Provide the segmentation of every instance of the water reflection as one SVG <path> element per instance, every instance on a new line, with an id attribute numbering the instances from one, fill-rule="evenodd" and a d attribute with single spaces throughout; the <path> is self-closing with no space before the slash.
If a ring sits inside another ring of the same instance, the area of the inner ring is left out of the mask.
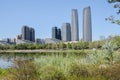
<path id="1" fill-rule="evenodd" d="M 0 59 L 0 68 L 7 68 L 11 66 L 12 66 L 12 62 L 8 60 L 4 59 L 6 60 L 2 59 Z"/>
<path id="2" fill-rule="evenodd" d="M 33 54 L 29 54 L 17 53 L 0 53 L 0 68 L 8 68 L 12 66 L 13 65 L 13 61 L 18 59 L 23 60 L 34 60 L 34 58 L 35 58 Z"/>
<path id="3" fill-rule="evenodd" d="M 32 61 L 41 57 L 42 55 L 42 57 L 47 56 L 52 56 L 55 55 L 53 56 L 58 55 L 62 55 L 63 57 L 68 56 L 70 55 L 67 53 L 61 52 L 63 53 L 59 52 L 61 53 L 51 52 L 44 52 L 42 53 L 0 53 L 0 68 L 7 68 L 12 66 L 15 59 L 16 60 L 32 60 Z M 76 55 L 78 55 L 77 53 Z M 71 54 L 72 54 L 72 53 L 71 52 Z"/>

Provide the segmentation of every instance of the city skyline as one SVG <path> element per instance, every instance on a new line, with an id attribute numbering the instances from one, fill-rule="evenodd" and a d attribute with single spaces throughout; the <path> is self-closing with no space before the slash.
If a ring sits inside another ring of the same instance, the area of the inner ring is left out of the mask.
<path id="1" fill-rule="evenodd" d="M 21 26 L 25 25 L 32 26 L 35 28 L 36 32 L 36 38 L 50 38 L 52 33 L 51 32 L 51 27 L 54 26 L 61 28 L 62 24 L 62 23 L 66 22 L 70 23 L 71 21 L 71 9 L 78 9 L 79 21 L 79 39 L 83 38 L 82 37 L 82 15 L 83 11 L 82 11 L 84 7 L 91 6 L 92 18 L 92 22 L 93 32 L 92 37 L 93 35 L 93 41 L 96 40 L 98 40 L 100 36 L 104 36 L 106 37 L 112 34 L 116 35 L 120 35 L 119 25 L 108 23 L 110 22 L 105 21 L 105 18 L 111 16 L 112 14 L 116 17 L 117 16 L 116 11 L 107 1 L 103 0 L 98 1 L 94 0 L 94 2 L 89 0 L 79 1 L 70 1 L 68 4 L 68 1 L 62 1 L 64 0 L 58 1 L 53 0 L 51 1 L 38 1 L 40 0 L 32 1 L 26 1 L 22 0 L 18 1 L 14 0 L 9 0 L 11 1 L 0 1 L 0 11 L 1 9 L 0 18 L 1 25 L 0 23 L 0 40 L 4 38 L 13 38 L 18 34 L 21 32 Z M 101 11 L 99 10 L 102 10 L 102 13 L 106 13 L 105 14 L 101 14 Z M 57 7 L 54 7 L 55 5 Z M 54 6 L 53 5 L 54 3 Z"/>

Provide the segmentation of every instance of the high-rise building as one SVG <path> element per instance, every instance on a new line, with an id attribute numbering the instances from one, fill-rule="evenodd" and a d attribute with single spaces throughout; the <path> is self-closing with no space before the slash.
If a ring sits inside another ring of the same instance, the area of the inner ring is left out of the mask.
<path id="1" fill-rule="evenodd" d="M 53 39 L 57 39 L 57 27 L 55 26 L 56 27 L 52 27 L 52 37 Z"/>
<path id="2" fill-rule="evenodd" d="M 91 17 L 91 10 L 90 6 L 83 9 L 83 41 L 87 42 L 91 42 L 92 40 L 92 30 Z"/>
<path id="3" fill-rule="evenodd" d="M 71 41 L 71 32 L 70 23 L 63 23 L 62 28 L 62 40 L 66 42 L 69 41 Z"/>
<path id="4" fill-rule="evenodd" d="M 59 29 L 55 26 L 56 27 L 52 27 L 52 39 L 57 39 L 61 40 L 61 29 Z"/>
<path id="5" fill-rule="evenodd" d="M 32 28 L 27 27 L 29 26 L 23 26 L 22 29 L 22 40 L 26 40 L 34 42 L 35 40 L 35 30 Z"/>
<path id="6" fill-rule="evenodd" d="M 22 40 L 30 40 L 30 36 L 29 27 L 27 26 L 23 26 L 22 29 Z"/>
<path id="7" fill-rule="evenodd" d="M 30 32 L 30 41 L 35 42 L 35 30 L 33 28 L 29 28 Z"/>
<path id="8" fill-rule="evenodd" d="M 61 29 L 59 29 L 61 28 L 57 29 L 57 39 L 61 40 Z"/>
<path id="9" fill-rule="evenodd" d="M 71 27 L 71 41 L 79 41 L 79 29 L 78 18 L 78 14 L 77 9 L 72 9 L 72 14 Z"/>

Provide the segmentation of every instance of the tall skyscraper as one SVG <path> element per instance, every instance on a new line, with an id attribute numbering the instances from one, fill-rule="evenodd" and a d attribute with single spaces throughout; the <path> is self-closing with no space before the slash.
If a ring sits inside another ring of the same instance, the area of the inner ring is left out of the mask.
<path id="1" fill-rule="evenodd" d="M 72 9 L 72 14 L 71 27 L 71 41 L 79 41 L 79 29 L 78 18 L 78 14 L 77 9 Z"/>
<path id="2" fill-rule="evenodd" d="M 57 29 L 57 39 L 61 40 L 61 29 L 59 29 L 61 28 Z"/>
<path id="3" fill-rule="evenodd" d="M 61 40 L 61 29 L 59 29 L 55 26 L 56 27 L 52 27 L 52 39 L 57 39 Z"/>
<path id="4" fill-rule="evenodd" d="M 63 23 L 62 28 L 62 40 L 66 42 L 69 41 L 71 41 L 71 32 L 70 23 Z"/>
<path id="5" fill-rule="evenodd" d="M 30 36 L 29 27 L 27 26 L 23 26 L 22 29 L 22 40 L 30 40 Z"/>
<path id="6" fill-rule="evenodd" d="M 53 39 L 57 39 L 57 27 L 55 26 L 56 27 L 52 27 L 52 37 Z"/>
<path id="7" fill-rule="evenodd" d="M 23 26 L 22 29 L 22 40 L 26 40 L 34 42 L 35 40 L 35 30 L 32 28 L 27 27 L 29 26 Z"/>
<path id="8" fill-rule="evenodd" d="M 33 28 L 29 28 L 30 32 L 30 41 L 36 42 L 35 41 L 35 30 Z"/>
<path id="9" fill-rule="evenodd" d="M 92 30 L 91 17 L 91 10 L 90 6 L 85 8 L 84 7 L 83 14 L 83 41 L 87 42 L 91 42 L 92 40 Z"/>

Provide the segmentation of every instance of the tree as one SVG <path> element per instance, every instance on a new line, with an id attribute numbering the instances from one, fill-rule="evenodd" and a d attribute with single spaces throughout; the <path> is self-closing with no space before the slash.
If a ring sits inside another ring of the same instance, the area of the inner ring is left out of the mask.
<path id="1" fill-rule="evenodd" d="M 68 48 L 68 49 L 72 49 L 72 44 L 70 43 L 67 44 Z"/>
<path id="2" fill-rule="evenodd" d="M 117 12 L 118 16 L 120 13 L 120 0 L 106 0 L 109 2 L 107 3 L 114 4 L 114 6 L 113 7 L 117 9 L 118 9 Z M 120 20 L 119 19 L 115 19 L 115 17 L 113 16 L 111 16 L 108 18 L 105 19 L 113 23 L 120 25 Z"/>
<path id="3" fill-rule="evenodd" d="M 113 40 L 113 43 L 115 43 L 119 49 L 120 47 L 120 36 L 115 36 Z"/>

